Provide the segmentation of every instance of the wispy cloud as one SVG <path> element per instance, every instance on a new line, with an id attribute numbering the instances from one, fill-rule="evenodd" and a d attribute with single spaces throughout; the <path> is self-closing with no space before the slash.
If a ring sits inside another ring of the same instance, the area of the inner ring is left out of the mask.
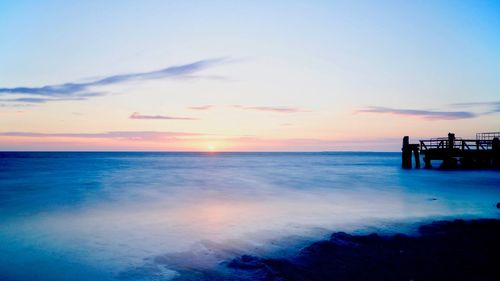
<path id="1" fill-rule="evenodd" d="M 477 116 L 477 115 L 471 112 L 465 111 L 436 111 L 428 110 L 406 109 L 399 109 L 384 107 L 371 106 L 366 108 L 358 110 L 357 113 L 372 113 L 391 114 L 403 116 L 414 117 L 418 117 L 430 120 L 452 120 L 473 118 Z"/>
<path id="2" fill-rule="evenodd" d="M 109 131 L 111 132 L 95 133 L 48 133 L 26 132 L 0 132 L 0 136 L 15 137 L 48 138 L 52 137 L 69 138 L 82 138 L 105 139 L 121 139 L 136 140 L 159 139 L 182 137 L 204 136 L 204 134 L 195 133 L 177 132 L 148 131 Z"/>
<path id="3" fill-rule="evenodd" d="M 464 107 L 477 106 L 495 106 L 500 105 L 500 101 L 491 101 L 489 102 L 472 102 L 454 103 L 450 105 L 455 106 L 460 106 Z"/>
<path id="4" fill-rule="evenodd" d="M 237 108 L 245 110 L 249 110 L 262 111 L 268 112 L 287 113 L 294 113 L 302 111 L 303 110 L 297 109 L 299 108 L 285 107 L 280 107 L 260 106 L 249 106 L 237 105 L 233 105 L 234 108 Z"/>
<path id="5" fill-rule="evenodd" d="M 88 82 L 80 83 L 72 82 L 54 85 L 49 85 L 38 87 L 24 87 L 0 88 L 0 94 L 13 94 L 22 95 L 41 96 L 44 98 L 31 98 L 33 97 L 1 100 L 4 102 L 15 102 L 38 103 L 60 100 L 81 100 L 105 94 L 91 90 L 96 87 L 105 86 L 132 81 L 149 80 L 173 78 L 191 78 L 193 74 L 207 68 L 223 63 L 227 59 L 221 58 L 216 59 L 201 60 L 189 64 L 179 65 L 167 67 L 162 69 L 148 72 L 140 72 L 108 76 Z"/>
<path id="6" fill-rule="evenodd" d="M 500 113 L 500 101 L 493 101 L 489 102 L 477 102 L 457 103 L 451 104 L 451 106 L 465 108 L 474 108 L 476 107 L 487 108 L 488 111 L 484 114 L 499 113 Z"/>
<path id="7" fill-rule="evenodd" d="M 0 103 L 0 107 L 6 107 L 4 108 L 10 107 L 8 108 L 17 107 L 25 107 L 32 106 L 32 104 L 16 104 L 4 103 Z"/>
<path id="8" fill-rule="evenodd" d="M 145 115 L 141 114 L 138 112 L 134 112 L 128 117 L 131 119 L 135 119 L 154 120 L 198 120 L 198 118 L 186 117 L 171 116 L 159 115 Z"/>
<path id="9" fill-rule="evenodd" d="M 195 110 L 209 110 L 214 107 L 212 106 L 214 105 L 204 105 L 202 106 L 194 106 L 188 107 L 188 109 Z"/>
<path id="10" fill-rule="evenodd" d="M 44 103 L 54 101 L 72 101 L 85 100 L 91 97 L 94 97 L 103 95 L 103 93 L 81 93 L 83 94 L 78 94 L 73 96 L 65 97 L 55 97 L 57 98 L 47 97 L 40 98 L 38 97 L 24 97 L 18 98 L 4 99 L 0 99 L 0 102 L 13 103 Z"/>

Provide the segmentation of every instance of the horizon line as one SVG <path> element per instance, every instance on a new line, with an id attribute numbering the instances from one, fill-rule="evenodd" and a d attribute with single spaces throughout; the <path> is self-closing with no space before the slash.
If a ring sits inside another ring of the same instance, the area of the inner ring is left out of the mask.
<path id="1" fill-rule="evenodd" d="M 387 151 L 353 150 L 333 150 L 311 151 L 256 151 L 233 151 L 229 150 L 217 151 L 209 151 L 201 150 L 183 151 L 167 150 L 163 151 L 153 150 L 0 150 L 0 153 L 10 153 L 14 152 L 23 153 L 36 153 L 40 152 L 45 153 L 59 153 L 63 152 L 72 153 L 94 153 L 98 152 L 105 153 L 203 153 L 208 154 L 231 153 L 332 153 L 343 152 L 348 153 L 352 152 L 359 153 L 399 153 L 399 151 Z"/>

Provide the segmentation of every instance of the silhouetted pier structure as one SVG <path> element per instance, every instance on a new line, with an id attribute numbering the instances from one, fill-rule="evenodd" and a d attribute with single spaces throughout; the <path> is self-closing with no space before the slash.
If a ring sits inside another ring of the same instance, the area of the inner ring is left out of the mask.
<path id="1" fill-rule="evenodd" d="M 402 157 L 402 168 L 412 168 L 412 152 L 415 159 L 415 167 L 420 168 L 419 152 L 424 156 L 423 160 L 427 169 L 432 167 L 431 161 L 436 160 L 442 161 L 441 167 L 451 169 L 459 167 L 466 168 L 500 168 L 500 132 L 488 132 L 486 133 L 480 133 L 476 134 L 476 139 L 464 139 L 455 137 L 455 134 L 449 132 L 448 137 L 440 138 L 434 138 L 426 140 L 420 140 L 418 144 L 410 144 L 408 135 L 403 138 Z"/>
<path id="2" fill-rule="evenodd" d="M 415 161 L 415 168 L 420 168 L 419 144 L 410 144 L 409 141 L 409 136 L 405 136 L 403 139 L 402 156 L 402 167 L 405 168 L 412 168 L 412 153 L 413 153 Z"/>

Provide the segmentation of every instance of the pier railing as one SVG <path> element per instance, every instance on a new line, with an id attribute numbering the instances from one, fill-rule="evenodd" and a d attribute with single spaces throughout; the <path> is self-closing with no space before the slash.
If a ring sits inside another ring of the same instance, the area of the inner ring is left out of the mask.
<path id="1" fill-rule="evenodd" d="M 491 150 L 493 142 L 492 139 L 456 139 L 451 141 L 447 138 L 434 138 L 432 139 L 424 140 L 420 140 L 420 150 L 423 151 L 434 149 L 459 149 L 463 151 L 466 150 Z"/>
<path id="2" fill-rule="evenodd" d="M 491 140 L 495 138 L 499 138 L 500 140 L 500 132 L 485 132 L 481 133 L 476 133 L 476 140 Z"/>

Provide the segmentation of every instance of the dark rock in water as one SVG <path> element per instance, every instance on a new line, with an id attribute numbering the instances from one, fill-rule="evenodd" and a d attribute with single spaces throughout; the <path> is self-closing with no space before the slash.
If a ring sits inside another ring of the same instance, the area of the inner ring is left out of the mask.
<path id="1" fill-rule="evenodd" d="M 249 280 L 276 281 L 369 280 L 393 281 L 412 280 L 440 281 L 444 280 L 465 281 L 498 281 L 498 263 L 500 256 L 500 220 L 471 220 L 439 221 L 419 227 L 420 236 L 410 236 L 401 234 L 382 236 L 377 234 L 363 235 L 352 235 L 342 232 L 333 233 L 328 240 L 314 243 L 304 248 L 295 256 L 276 258 L 264 258 L 248 255 L 242 255 L 229 261 L 221 263 L 219 269 L 187 268 L 176 268 L 181 275 L 175 280 L 214 280 L 237 281 Z"/>
<path id="2" fill-rule="evenodd" d="M 340 246 L 349 246 L 353 247 L 357 245 L 357 244 L 352 241 L 352 235 L 350 235 L 344 232 L 336 232 L 338 233 L 333 233 L 330 238 L 330 242 Z"/>
<path id="3" fill-rule="evenodd" d="M 500 208 L 500 203 L 499 201 L 496 205 L 497 208 Z"/>
<path id="4" fill-rule="evenodd" d="M 230 261 L 227 265 L 228 267 L 236 269 L 259 269 L 265 266 L 264 264 L 260 258 L 249 255 L 244 255 L 242 256 L 234 259 Z"/>
<path id="5" fill-rule="evenodd" d="M 335 232 L 337 233 L 333 233 L 330 238 L 330 241 L 334 242 L 335 241 L 341 241 L 350 240 L 352 239 L 352 235 L 348 234 L 344 232 Z"/>
<path id="6" fill-rule="evenodd" d="M 464 281 L 497 281 L 499 276 L 498 265 L 500 258 L 500 220 L 465 220 L 435 222 L 419 228 L 420 236 L 409 236 L 401 234 L 383 236 L 375 234 L 365 235 L 351 235 L 341 232 L 332 234 L 329 240 L 316 242 L 304 248 L 296 256 L 271 259 L 245 255 L 230 261 L 221 272 L 200 272 L 202 279 L 179 278 L 179 280 L 250 280 L 275 281 L 288 280 L 292 281 L 349 280 L 378 280 L 389 281 L 412 280 L 441 281 L 445 280 Z"/>

